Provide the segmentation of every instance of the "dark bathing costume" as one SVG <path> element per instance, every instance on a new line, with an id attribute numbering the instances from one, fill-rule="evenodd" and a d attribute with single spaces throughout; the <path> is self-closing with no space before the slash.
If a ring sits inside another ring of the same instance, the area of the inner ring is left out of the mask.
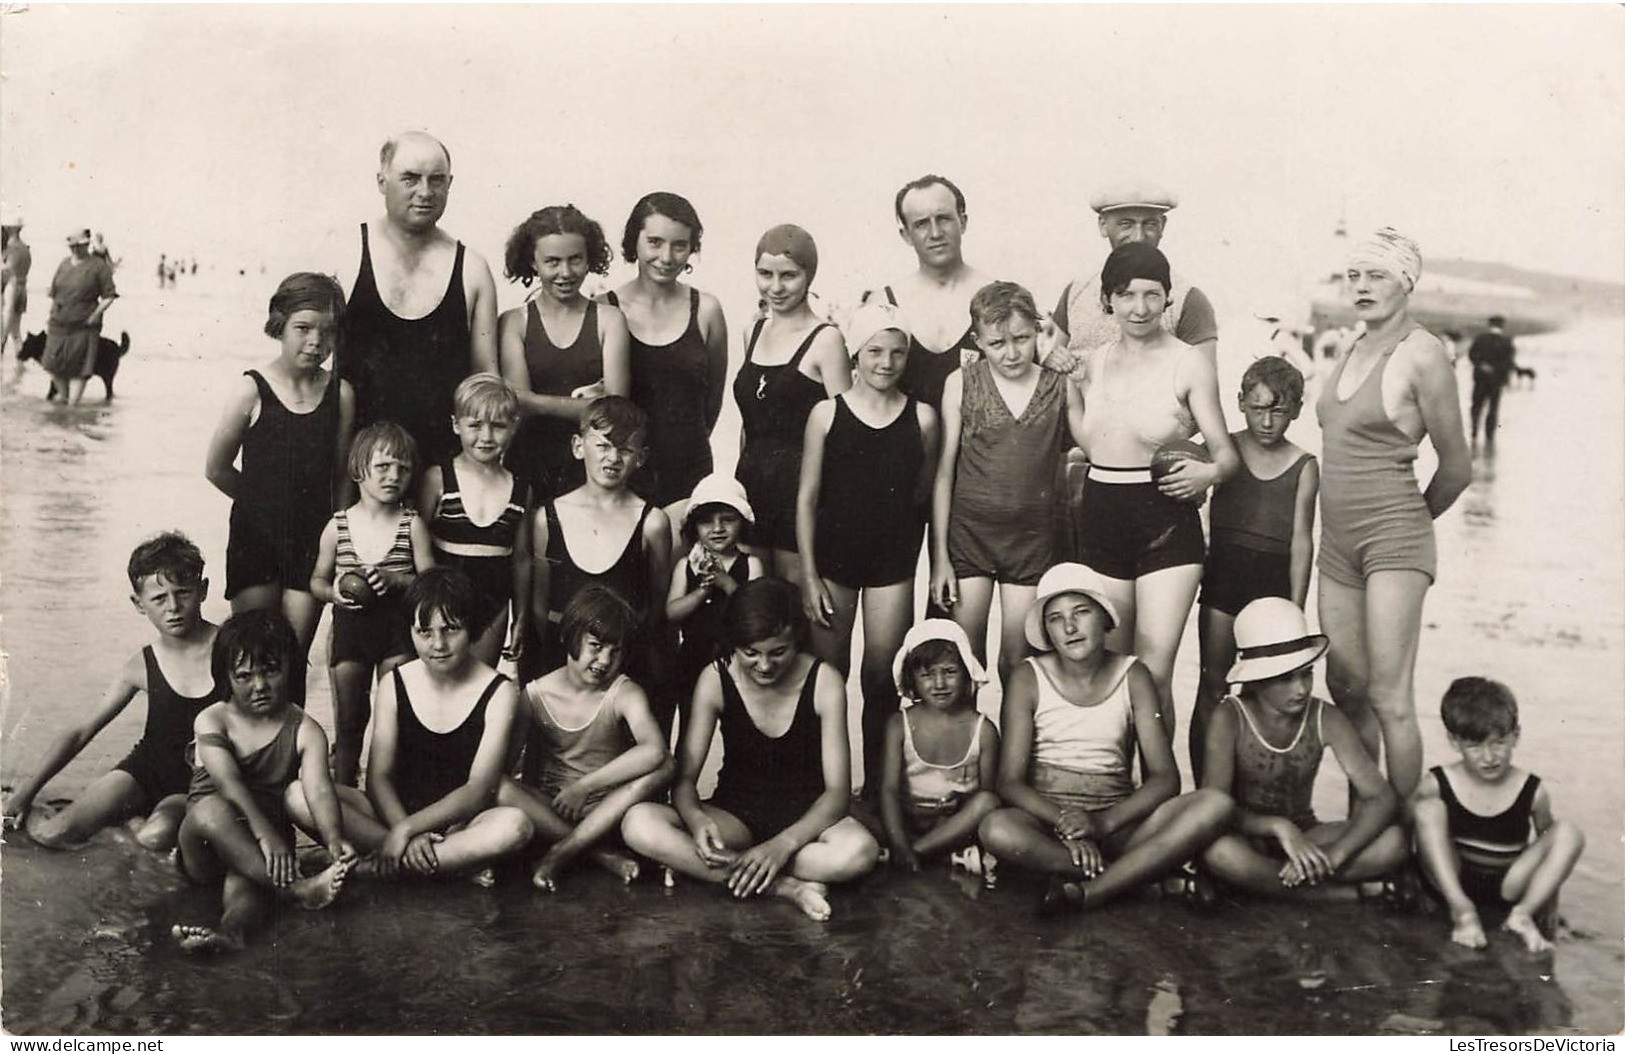
<path id="1" fill-rule="evenodd" d="M 768 737 L 754 723 L 724 658 L 715 663 L 721 684 L 723 701 L 719 722 L 722 736 L 724 758 L 714 794 L 707 803 L 732 815 L 745 824 L 755 844 L 767 840 L 801 819 L 824 791 L 820 722 L 813 702 L 820 661 L 814 660 L 808 668 L 788 731 L 776 738 Z"/>
<path id="2" fill-rule="evenodd" d="M 196 717 L 221 695 L 216 689 L 201 697 L 180 696 L 164 677 L 153 647 L 148 645 L 142 651 L 146 672 L 147 709 L 142 736 L 129 753 L 114 769 L 130 774 L 145 795 L 149 807 L 156 806 L 163 798 L 187 791 L 192 769 L 186 757 Z"/>
<path id="3" fill-rule="evenodd" d="M 227 559 L 226 599 L 250 587 L 273 584 L 287 590 L 309 592 L 311 575 L 317 558 L 321 533 L 332 513 L 332 484 L 338 427 L 340 381 L 331 373 L 317 408 L 301 414 L 288 410 L 259 371 L 248 370 L 260 400 L 260 415 L 242 436 L 239 490 L 232 504 Z"/>
<path id="4" fill-rule="evenodd" d="M 753 362 L 753 353 L 766 320 L 757 320 L 746 347 L 745 360 L 733 382 L 733 395 L 740 412 L 744 440 L 736 472 L 757 517 L 751 534 L 755 542 L 793 553 L 798 548 L 795 536 L 795 510 L 806 420 L 814 406 L 826 397 L 823 384 L 800 371 L 803 358 L 827 323 L 814 326 L 787 363 L 764 367 Z"/>
<path id="5" fill-rule="evenodd" d="M 416 439 L 420 466 L 438 463 L 459 452 L 450 426 L 455 388 L 470 373 L 472 352 L 463 279 L 464 245 L 457 241 L 454 264 L 446 291 L 437 306 L 422 319 L 401 319 L 386 306 L 378 292 L 370 254 L 367 223 L 361 224 L 362 254 L 360 268 L 345 312 L 344 333 L 337 356 L 339 374 L 351 383 L 355 392 L 357 429 L 384 419 L 399 424 Z"/>
<path id="6" fill-rule="evenodd" d="M 879 428 L 870 427 L 852 413 L 844 395 L 836 397 L 833 418 L 825 440 L 823 473 L 815 519 L 815 550 L 820 576 L 851 589 L 887 586 L 910 579 L 917 569 L 926 516 L 922 497 L 917 493 L 925 451 L 914 397 L 906 398 L 901 412 L 891 422 Z"/>
<path id="7" fill-rule="evenodd" d="M 505 506 L 494 521 L 483 526 L 474 523 L 465 509 L 452 459 L 441 465 L 442 493 L 428 523 L 437 564 L 461 570 L 473 581 L 480 598 L 474 620 L 478 631 L 483 632 L 505 611 L 513 594 L 513 553 L 519 530 L 524 529 L 526 503 L 523 483 L 515 476 Z"/>
<path id="8" fill-rule="evenodd" d="M 685 708 L 698 677 L 705 667 L 728 653 L 723 631 L 723 615 L 729 598 L 719 590 L 709 590 L 695 611 L 678 624 L 681 637 L 673 683 L 679 705 Z M 742 553 L 723 569 L 736 583 L 743 585 L 749 576 L 749 556 Z M 698 577 L 687 560 L 683 558 L 686 592 L 691 592 L 698 586 Z"/>
<path id="9" fill-rule="evenodd" d="M 531 392 L 567 399 L 574 390 L 598 382 L 603 376 L 603 360 L 595 301 L 588 300 L 578 335 L 568 347 L 558 347 L 548 335 L 534 299 L 526 307 L 526 327 L 522 338 Z M 510 467 L 529 484 L 535 494 L 550 497 L 569 491 L 585 482 L 583 466 L 571 453 L 570 438 L 579 431 L 575 422 L 548 415 L 523 416 L 509 455 Z"/>
<path id="10" fill-rule="evenodd" d="M 948 375 L 960 368 L 962 353 L 969 351 L 981 354 L 975 342 L 974 325 L 968 326 L 961 338 L 950 347 L 940 352 L 934 352 L 922 345 L 917 338 L 911 335 L 908 355 L 898 387 L 905 393 L 940 411 L 944 386 Z M 889 304 L 900 307 L 889 284 L 882 289 Z"/>
<path id="11" fill-rule="evenodd" d="M 487 706 L 495 691 L 508 678 L 495 674 L 465 718 L 455 729 L 445 733 L 437 733 L 425 727 L 417 717 L 398 668 L 393 673 L 397 705 L 397 738 L 393 781 L 403 807 L 411 815 L 439 800 L 467 782 L 484 733 Z"/>
<path id="12" fill-rule="evenodd" d="M 647 460 L 633 476 L 634 489 L 662 508 L 687 498 L 698 481 L 711 473 L 713 466 L 707 410 L 710 401 L 709 352 L 698 323 L 700 291 L 691 288 L 689 324 L 674 342 L 651 346 L 630 333 L 631 399 L 648 414 Z M 621 306 L 613 290 L 605 295 L 610 305 Z"/>
<path id="13" fill-rule="evenodd" d="M 1298 483 L 1305 466 L 1314 459 L 1306 452 L 1278 476 L 1267 480 L 1256 477 L 1241 458 L 1239 470 L 1214 490 L 1211 511 L 1211 544 L 1204 567 L 1200 603 L 1235 617 L 1252 600 L 1267 597 L 1291 598 L 1291 549 Z"/>
<path id="14" fill-rule="evenodd" d="M 404 591 L 396 590 L 375 599 L 363 610 L 348 610 L 334 605 L 329 663 L 335 666 L 342 662 L 360 662 L 374 668 L 387 659 L 412 655 L 414 650 L 410 634 L 410 615 L 404 603 Z M 411 540 L 411 523 L 418 513 L 410 507 L 402 507 L 390 547 L 376 568 L 412 575 L 416 569 Z M 341 510 L 334 515 L 337 531 L 334 583 L 347 572 L 357 571 L 362 564 L 354 548 L 348 524 L 348 510 Z"/>
<path id="15" fill-rule="evenodd" d="M 1503 911 L 1514 905 L 1503 897 L 1501 887 L 1506 873 L 1531 841 L 1533 805 L 1541 780 L 1531 773 L 1511 806 L 1499 814 L 1487 816 L 1470 811 L 1457 797 L 1443 768 L 1436 766 L 1430 770 L 1438 785 L 1439 794 L 1445 806 L 1450 837 L 1458 856 L 1460 881 L 1464 891 L 1476 906 L 1490 910 Z"/>

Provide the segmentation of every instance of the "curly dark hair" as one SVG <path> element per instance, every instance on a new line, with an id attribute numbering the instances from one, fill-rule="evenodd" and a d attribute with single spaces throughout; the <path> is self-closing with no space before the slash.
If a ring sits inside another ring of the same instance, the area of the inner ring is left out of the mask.
<path id="1" fill-rule="evenodd" d="M 611 251 L 600 224 L 588 217 L 572 204 L 547 206 L 534 212 L 513 230 L 507 241 L 504 252 L 505 277 L 517 281 L 528 288 L 536 276 L 534 261 L 536 243 L 542 238 L 550 235 L 573 234 L 583 237 L 586 248 L 589 272 L 600 275 L 607 275 L 611 261 Z"/>

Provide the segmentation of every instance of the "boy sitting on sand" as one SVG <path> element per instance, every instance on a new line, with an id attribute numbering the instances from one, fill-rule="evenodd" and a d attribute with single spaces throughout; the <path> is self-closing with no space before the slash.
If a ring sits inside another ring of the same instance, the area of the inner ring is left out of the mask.
<path id="1" fill-rule="evenodd" d="M 141 692 L 147 695 L 146 721 L 141 738 L 125 758 L 91 785 L 67 808 L 35 825 L 30 837 L 45 848 L 60 848 L 82 842 L 98 830 L 135 814 L 148 816 L 135 835 L 141 846 L 160 851 L 171 849 L 186 806 L 184 796 L 191 775 L 184 755 L 197 714 L 218 698 L 210 658 L 217 627 L 201 617 L 201 605 L 207 593 L 203 556 L 195 545 L 179 532 L 167 532 L 140 544 L 131 554 L 127 567 L 132 603 L 158 631 L 153 642 L 129 658 L 104 692 L 102 700 L 83 723 L 64 732 L 47 749 L 36 772 L 16 788 L 4 805 L 4 828 L 22 831 L 38 791 L 66 766 Z"/>
<path id="2" fill-rule="evenodd" d="M 179 829 L 179 861 L 184 876 L 199 883 L 223 880 L 221 916 L 216 926 L 175 925 L 171 932 L 184 951 L 240 951 L 248 929 L 265 917 L 269 892 L 313 910 L 325 907 L 337 896 L 355 852 L 343 836 L 337 799 L 327 768 L 327 738 L 318 724 L 290 701 L 292 678 L 304 672 L 303 653 L 293 627 L 278 610 L 257 609 L 229 618 L 216 635 L 212 659 L 216 678 L 228 686 L 229 699 L 208 707 L 196 718 L 192 756 L 193 772 L 185 819 Z M 301 878 L 284 799 L 297 776 L 309 808 L 310 827 L 329 853 L 331 864 L 316 875 Z"/>
<path id="3" fill-rule="evenodd" d="M 1550 795 L 1540 778 L 1512 764 L 1520 732 L 1516 699 L 1506 685 L 1480 676 L 1453 680 L 1442 699 L 1441 712 L 1451 745 L 1461 754 L 1460 762 L 1431 769 L 1432 780 L 1421 780 L 1414 803 L 1418 853 L 1425 872 L 1447 904 L 1453 917 L 1452 942 L 1477 949 L 1487 944 L 1479 911 L 1505 912 L 1504 928 L 1520 937 L 1530 952 L 1546 951 L 1551 945 L 1535 919 L 1545 910 L 1555 906 L 1557 895 L 1584 848 L 1584 835 L 1572 822 L 1554 819 Z"/>

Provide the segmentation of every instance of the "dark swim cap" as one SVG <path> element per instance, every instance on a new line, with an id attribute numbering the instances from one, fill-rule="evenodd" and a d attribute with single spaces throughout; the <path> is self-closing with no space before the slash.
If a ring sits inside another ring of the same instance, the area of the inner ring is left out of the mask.
<path id="1" fill-rule="evenodd" d="M 764 255 L 779 255 L 787 257 L 807 272 L 809 281 L 816 275 L 818 260 L 817 248 L 811 235 L 803 229 L 793 224 L 782 224 L 772 228 L 763 234 L 756 247 L 755 261 Z"/>

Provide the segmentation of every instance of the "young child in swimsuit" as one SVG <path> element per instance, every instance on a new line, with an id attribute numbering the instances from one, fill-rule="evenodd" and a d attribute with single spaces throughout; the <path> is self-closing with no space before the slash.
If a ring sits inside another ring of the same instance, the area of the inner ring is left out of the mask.
<path id="1" fill-rule="evenodd" d="M 937 414 L 930 407 L 902 393 L 898 386 L 909 352 L 910 333 L 900 310 L 877 300 L 857 308 L 847 326 L 847 345 L 855 358 L 855 381 L 850 391 L 815 406 L 807 420 L 797 506 L 797 539 L 803 567 L 802 596 L 812 628 L 812 650 L 845 677 L 851 664 L 851 640 L 861 598 L 864 627 L 864 647 L 861 670 L 864 781 L 868 795 L 878 792 L 885 726 L 898 703 L 890 665 L 913 619 L 914 585 L 940 434 Z"/>
<path id="2" fill-rule="evenodd" d="M 1329 647 L 1325 635 L 1310 635 L 1301 609 L 1288 599 L 1268 597 L 1252 601 L 1236 618 L 1234 627 L 1238 658 L 1226 678 L 1240 690 L 1224 700 L 1212 715 L 1207 733 L 1202 787 L 1230 795 L 1237 807 L 1233 828 L 1208 847 L 1202 862 L 1213 875 L 1247 892 L 1304 900 L 1352 899 L 1373 893 L 1393 895 L 1403 887 L 1381 880 L 1406 864 L 1410 852 L 1404 831 L 1394 823 L 1399 803 L 1347 717 L 1334 706 L 1311 695 L 1314 664 Z M 1353 803 L 1347 821 L 1320 822 L 1313 812 L 1312 795 L 1323 752 L 1330 747 L 1351 784 Z"/>
<path id="3" fill-rule="evenodd" d="M 996 787 L 999 735 L 992 722 L 976 709 L 976 690 L 987 678 L 962 628 L 947 619 L 926 619 L 910 629 L 893 663 L 898 691 L 910 702 L 890 719 L 886 728 L 886 753 L 881 785 L 880 812 L 890 848 L 890 862 L 916 872 L 922 859 L 974 846 L 978 824 L 1000 804 L 992 788 Z M 965 858 L 978 872 L 983 870 L 979 852 Z"/>
<path id="4" fill-rule="evenodd" d="M 1225 675 L 1235 658 L 1234 618 L 1250 601 L 1265 596 L 1285 597 L 1301 608 L 1306 604 L 1314 550 L 1313 531 L 1319 480 L 1318 460 L 1285 438 L 1286 429 L 1302 410 L 1304 378 L 1294 365 L 1271 354 L 1252 362 L 1242 377 L 1238 403 L 1247 427 L 1230 435 L 1241 462 L 1237 472 L 1214 489 L 1210 517 L 1210 543 L 1203 572 L 1198 621 L 1202 671 L 1189 734 L 1189 753 L 1197 783 L 1201 782 L 1206 724 L 1227 689 Z"/>
<path id="5" fill-rule="evenodd" d="M 524 811 L 496 802 L 516 718 L 517 694 L 512 682 L 473 656 L 471 627 L 479 607 L 479 591 L 465 575 L 449 568 L 432 568 L 417 577 L 405 594 L 416 660 L 392 670 L 378 687 L 365 796 L 352 787 L 338 787 L 346 832 L 365 856 L 355 874 L 388 878 L 409 874 L 426 877 L 468 876 L 478 885 L 490 885 L 494 879 L 488 864 L 522 849 L 534 831 Z M 304 801 L 290 795 L 296 817 L 302 817 Z"/>
<path id="6" fill-rule="evenodd" d="M 767 574 L 763 558 L 741 550 L 744 532 L 755 524 L 755 512 L 741 484 L 731 477 L 713 473 L 698 484 L 686 503 L 681 537 L 688 556 L 675 562 L 666 601 L 666 619 L 681 633 L 675 668 L 668 687 L 677 709 L 685 714 L 696 681 L 702 669 L 727 653 L 722 637 L 722 617 L 727 601 L 741 584 Z"/>
<path id="7" fill-rule="evenodd" d="M 190 756 L 192 773 L 185 818 L 178 833 L 180 868 L 186 877 L 198 883 L 222 882 L 222 912 L 214 926 L 174 925 L 172 935 L 184 951 L 233 951 L 242 949 L 247 931 L 265 920 L 272 897 L 291 900 L 312 911 L 328 906 L 338 894 L 356 852 L 343 833 L 338 802 L 327 768 L 327 739 L 319 725 L 291 701 L 291 680 L 302 673 L 296 634 L 281 612 L 260 609 L 233 616 L 221 626 L 214 640 L 212 663 L 217 680 L 228 686 L 229 699 L 209 706 L 196 717 Z M 313 876 L 301 877 L 286 804 L 297 778 L 305 827 L 328 852 L 329 866 Z"/>
<path id="8" fill-rule="evenodd" d="M 521 601 L 516 608 L 512 641 L 505 650 L 510 600 L 528 597 L 531 571 L 529 531 L 525 529 L 529 490 L 502 464 L 518 424 L 518 403 L 514 391 L 495 374 L 479 373 L 466 378 L 455 391 L 452 427 L 462 451 L 443 466 L 432 466 L 424 473 L 417 506 L 426 516 L 436 565 L 455 567 L 471 577 L 479 591 L 482 600 L 474 621 L 474 655 L 493 669 L 501 657 L 515 658 L 528 631 L 529 605 Z"/>
<path id="9" fill-rule="evenodd" d="M 1503 928 L 1517 935 L 1532 953 L 1552 947 L 1537 920 L 1556 905 L 1557 895 L 1584 849 L 1584 834 L 1571 822 L 1554 818 L 1550 792 L 1540 778 L 1514 765 L 1512 756 L 1520 735 L 1517 702 L 1507 686 L 1483 677 L 1465 677 L 1454 680 L 1443 697 L 1441 714 L 1452 747 L 1462 756 L 1459 762 L 1431 769 L 1432 779 L 1422 779 L 1414 803 L 1417 849 L 1424 872 L 1447 904 L 1453 919 L 1451 941 L 1472 949 L 1487 945 L 1480 912 L 1505 913 Z"/>
<path id="10" fill-rule="evenodd" d="M 357 784 L 362 746 L 370 715 L 370 684 L 411 657 L 407 611 L 400 598 L 418 573 L 433 566 L 432 546 L 424 522 L 409 502 L 411 477 L 416 467 L 417 447 L 410 434 L 394 423 L 378 422 L 361 430 L 351 447 L 348 464 L 350 478 L 360 486 L 358 502 L 334 515 L 321 535 L 319 553 L 309 586 L 319 601 L 335 605 L 329 661 L 333 672 L 335 723 L 333 769 L 335 781 L 349 787 Z"/>
<path id="11" fill-rule="evenodd" d="M 1042 654 L 1030 657 L 1015 671 L 1003 702 L 998 793 L 1007 806 L 993 812 L 980 824 L 980 843 L 1003 863 L 1051 875 L 1039 911 L 1092 910 L 1167 875 L 1217 838 L 1231 818 L 1232 802 L 1218 791 L 1200 790 L 1176 797 L 1180 780 L 1167 734 L 1159 715 L 1160 695 L 1148 670 L 1136 658 L 1107 651 L 1106 641 L 1118 618 L 1104 577 L 1082 565 L 1062 562 L 1041 577 L 1024 625 L 1027 643 Z M 1142 780 L 1132 781 L 1136 748 Z"/>
<path id="12" fill-rule="evenodd" d="M 498 803 L 519 807 L 531 821 L 539 839 L 552 844 L 531 875 L 534 886 L 552 892 L 560 872 L 582 853 L 627 883 L 639 875 L 638 862 L 616 848 L 621 820 L 630 806 L 654 796 L 668 784 L 674 768 L 643 689 L 621 672 L 627 642 L 638 627 L 636 614 L 626 602 L 603 585 L 587 585 L 566 606 L 560 628 L 570 654 L 564 666 L 525 686 L 519 724 L 527 727 L 524 783 L 504 776 L 498 791 Z"/>
<path id="13" fill-rule="evenodd" d="M 670 580 L 670 527 L 664 512 L 632 491 L 629 481 L 646 454 L 647 419 L 640 408 L 622 396 L 605 396 L 591 402 L 572 441 L 573 456 L 583 463 L 586 480 L 581 486 L 542 504 L 531 517 L 531 548 L 534 570 L 530 596 L 532 621 L 540 646 L 525 653 L 521 674 L 526 683 L 565 664 L 569 653 L 559 627 L 563 610 L 581 587 L 594 582 L 609 587 L 638 612 L 639 628 L 627 658 L 627 674 L 651 689 L 658 707 L 663 696 L 658 687 L 664 683 L 664 599 Z M 669 732 L 671 714 L 663 709 L 657 715 Z"/>
<path id="14" fill-rule="evenodd" d="M 1030 293 L 1016 283 L 996 282 L 979 289 L 969 307 L 982 359 L 947 376 L 942 399 L 942 451 L 935 477 L 932 513 L 932 597 L 965 629 L 978 661 L 986 661 L 989 614 L 996 584 L 1001 607 L 1000 680 L 1004 685 L 1027 651 L 1022 628 L 1037 580 L 1054 562 L 1057 469 L 1068 432 L 1068 405 L 1073 389 L 1060 374 L 1040 367 L 1035 360 L 1042 319 Z"/>
<path id="15" fill-rule="evenodd" d="M 201 608 L 208 587 L 201 551 L 183 535 L 171 531 L 139 544 L 131 554 L 127 569 L 132 591 L 131 602 L 157 632 L 153 642 L 130 657 L 106 689 L 99 704 L 83 723 L 64 732 L 45 751 L 34 774 L 20 783 L 4 803 L 4 827 L 22 832 L 37 793 L 88 746 L 140 691 L 146 693 L 146 720 L 141 739 L 126 757 L 87 788 L 70 806 L 36 824 L 29 836 L 42 847 L 61 848 L 83 841 L 102 828 L 132 816 L 146 816 L 134 836 L 140 845 L 163 852 L 173 847 L 185 807 L 184 796 L 191 774 L 184 757 L 197 713 L 218 699 L 210 661 L 216 626 L 202 617 Z"/>
<path id="16" fill-rule="evenodd" d="M 226 568 L 226 597 L 235 613 L 262 607 L 281 610 L 294 627 L 306 655 L 320 619 L 321 605 L 309 590 L 322 532 L 344 490 L 345 466 L 355 419 L 355 396 L 350 384 L 323 365 L 334 352 L 346 304 L 342 288 L 329 276 L 301 271 L 282 280 L 270 301 L 265 333 L 280 342 L 279 356 L 259 370 L 248 370 L 238 382 L 209 444 L 206 478 L 232 501 Z M 305 675 L 294 678 L 295 702 L 304 700 Z"/>

